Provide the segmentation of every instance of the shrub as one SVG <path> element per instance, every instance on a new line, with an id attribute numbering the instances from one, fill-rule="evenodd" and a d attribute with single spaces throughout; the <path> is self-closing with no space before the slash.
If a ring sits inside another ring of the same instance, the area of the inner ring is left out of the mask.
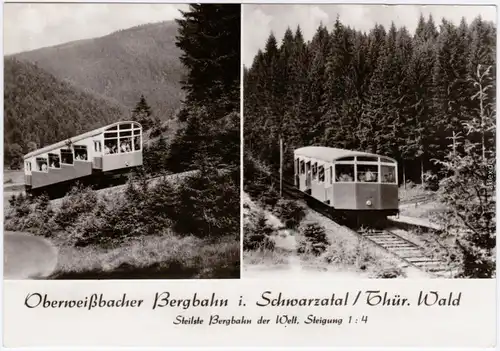
<path id="1" fill-rule="evenodd" d="M 49 198 L 43 195 L 33 199 L 33 204 L 30 208 L 30 212 L 22 218 L 16 218 L 7 225 L 6 226 L 8 229 L 22 231 L 27 231 L 39 235 L 50 237 L 58 229 L 52 218 L 54 213 L 50 205 Z"/>
<path id="2" fill-rule="evenodd" d="M 382 267 L 375 271 L 373 278 L 384 279 L 392 279 L 400 277 L 404 277 L 406 276 L 402 269 L 398 267 Z"/>
<path id="3" fill-rule="evenodd" d="M 245 224 L 244 231 L 244 239 L 243 244 L 244 250 L 254 250 L 263 249 L 274 250 L 275 244 L 271 237 L 275 231 L 273 227 L 267 223 L 267 219 L 263 211 L 256 214 L 258 215 L 253 214 L 250 222 Z"/>
<path id="4" fill-rule="evenodd" d="M 85 188 L 79 185 L 77 185 L 71 189 L 67 196 L 63 198 L 59 211 L 55 213 L 54 219 L 55 223 L 62 228 L 68 227 L 74 224 L 78 219 L 80 215 L 92 212 L 98 201 L 96 193 L 90 188 Z"/>
<path id="5" fill-rule="evenodd" d="M 329 247 L 330 243 L 328 239 L 324 228 L 320 225 L 316 223 L 312 222 L 313 223 L 308 223 L 303 226 L 301 232 L 301 239 L 299 240 L 299 244 L 296 251 L 300 254 L 306 254 L 311 253 L 314 255 L 318 256 L 325 252 L 328 247 Z"/>
<path id="6" fill-rule="evenodd" d="M 194 235 L 198 237 L 206 237 L 215 238 L 227 236 L 239 237 L 240 229 L 240 200 L 239 183 L 235 181 L 234 174 L 223 173 L 219 174 L 219 170 L 207 164 L 206 168 L 200 169 L 200 172 L 187 178 L 179 187 L 177 191 L 177 200 L 176 217 L 174 220 L 174 228 L 177 233 L 184 235 Z"/>
<path id="7" fill-rule="evenodd" d="M 294 229 L 298 228 L 301 222 L 304 218 L 306 214 L 304 208 L 298 201 L 290 200 L 280 199 L 277 203 L 275 207 L 275 213 L 285 225 L 288 229 Z"/>
<path id="8" fill-rule="evenodd" d="M 280 199 L 279 194 L 276 189 L 272 186 L 270 186 L 261 194 L 260 198 L 260 202 L 266 207 L 273 209 L 276 205 Z"/>
<path id="9" fill-rule="evenodd" d="M 24 193 L 20 193 L 18 196 L 14 195 L 9 199 L 9 204 L 11 208 L 12 214 L 10 215 L 20 218 L 27 216 L 31 211 L 31 206 L 33 202 L 33 199 L 29 196 L 25 196 Z"/>

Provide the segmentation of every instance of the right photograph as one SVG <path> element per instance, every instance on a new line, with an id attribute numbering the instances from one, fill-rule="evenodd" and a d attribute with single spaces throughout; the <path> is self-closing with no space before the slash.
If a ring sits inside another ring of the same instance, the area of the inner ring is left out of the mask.
<path id="1" fill-rule="evenodd" d="M 421 278 L 496 278 L 496 30 L 496 6 L 346 5 L 242 5 L 243 123 L 244 149 L 243 186 L 243 278 Z"/>

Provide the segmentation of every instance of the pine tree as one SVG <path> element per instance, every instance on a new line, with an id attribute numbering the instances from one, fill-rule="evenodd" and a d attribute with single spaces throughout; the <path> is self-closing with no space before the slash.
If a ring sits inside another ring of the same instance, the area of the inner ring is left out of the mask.
<path id="1" fill-rule="evenodd" d="M 215 166 L 223 164 L 236 164 L 239 159 L 239 133 L 236 139 L 234 131 L 239 129 L 239 121 L 234 124 L 234 113 L 239 112 L 240 46 L 240 5 L 226 4 L 222 5 L 202 4 L 193 4 L 188 12 L 182 12 L 184 18 L 177 20 L 179 31 L 176 44 L 183 52 L 181 60 L 188 70 L 183 86 L 187 94 L 183 114 L 186 123 L 184 127 L 178 131 L 171 145 L 168 164 L 171 171 L 178 172 L 195 168 L 203 165 L 199 161 L 203 158 L 205 162 L 211 161 Z M 220 143 L 221 138 L 228 143 L 222 147 Z M 233 151 L 238 147 L 238 152 Z"/>
<path id="2" fill-rule="evenodd" d="M 180 59 L 188 71 L 183 87 L 187 94 L 186 102 L 190 104 L 205 104 L 211 100 L 214 109 L 228 112 L 234 110 L 239 110 L 239 83 L 240 61 L 240 4 L 192 4 L 187 12 L 182 12 L 183 18 L 176 20 L 179 26 L 179 33 L 176 44 L 183 52 Z M 224 115 L 223 111 L 218 113 Z"/>
<path id="3" fill-rule="evenodd" d="M 132 112 L 132 120 L 140 123 L 144 131 L 149 130 L 154 124 L 154 120 L 152 117 L 151 109 L 144 96 L 145 95 L 141 95 L 140 99 L 136 106 Z"/>
<path id="4" fill-rule="evenodd" d="M 435 66 L 434 79 L 434 85 L 436 89 L 435 97 L 436 131 L 438 150 L 435 155 L 440 159 L 444 157 L 449 138 L 454 135 L 463 134 L 463 123 L 467 116 L 467 105 L 470 100 L 468 97 L 470 93 L 467 78 L 467 30 L 465 23 L 462 21 L 460 27 L 457 27 L 443 19 L 440 33 L 437 44 L 437 61 Z"/>

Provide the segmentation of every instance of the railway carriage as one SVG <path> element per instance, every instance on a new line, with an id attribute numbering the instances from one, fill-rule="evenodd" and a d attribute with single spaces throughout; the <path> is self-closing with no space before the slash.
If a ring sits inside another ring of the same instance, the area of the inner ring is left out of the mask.
<path id="1" fill-rule="evenodd" d="M 397 168 L 397 162 L 391 158 L 374 154 L 341 149 L 315 146 L 309 146 L 294 150 L 294 158 L 295 186 L 300 190 L 334 209 L 348 215 L 352 218 L 380 218 L 385 216 L 398 214 L 399 201 L 398 197 Z"/>
<path id="2" fill-rule="evenodd" d="M 142 126 L 136 122 L 126 121 L 128 122 L 118 122 L 33 151 L 24 156 L 24 164 L 26 191 L 35 195 L 46 192 L 51 197 L 63 195 L 67 190 L 77 182 L 88 185 L 103 185 L 120 175 L 127 172 L 136 167 L 142 166 Z"/>

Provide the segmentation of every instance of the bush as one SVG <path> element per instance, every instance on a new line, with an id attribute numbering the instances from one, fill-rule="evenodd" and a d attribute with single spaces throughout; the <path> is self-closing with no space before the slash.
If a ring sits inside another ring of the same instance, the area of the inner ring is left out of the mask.
<path id="1" fill-rule="evenodd" d="M 274 250 L 275 244 L 271 237 L 275 232 L 274 228 L 268 224 L 267 219 L 263 211 L 257 214 L 252 216 L 250 222 L 245 224 L 244 231 L 244 239 L 243 244 L 244 250 L 254 250 L 263 249 Z"/>
<path id="2" fill-rule="evenodd" d="M 32 198 L 28 196 L 25 196 L 24 193 L 20 193 L 18 196 L 14 195 L 9 199 L 9 203 L 11 210 L 11 215 L 18 218 L 22 218 L 28 215 L 31 211 L 31 206 L 33 202 Z"/>
<path id="3" fill-rule="evenodd" d="M 439 188 L 439 180 L 437 175 L 429 171 L 426 171 L 424 175 L 424 182 L 423 187 L 424 185 L 424 190 L 437 191 Z"/>
<path id="4" fill-rule="evenodd" d="M 388 268 L 379 268 L 375 273 L 373 277 L 373 278 L 384 279 L 392 279 L 400 277 L 405 277 L 405 275 L 401 268 L 397 267 L 392 267 Z"/>
<path id="5" fill-rule="evenodd" d="M 71 189 L 67 196 L 63 198 L 59 211 L 55 214 L 54 219 L 55 223 L 62 228 L 65 228 L 73 225 L 78 219 L 80 215 L 92 212 L 98 201 L 97 195 L 92 189 L 83 187 L 78 185 Z"/>
<path id="6" fill-rule="evenodd" d="M 259 200 L 265 206 L 263 207 L 267 207 L 272 210 L 276 205 L 280 199 L 278 191 L 272 186 L 270 186 L 262 193 Z"/>
<path id="7" fill-rule="evenodd" d="M 11 202 L 15 207 L 12 215 L 6 218 L 5 229 L 16 231 L 25 231 L 48 237 L 52 236 L 54 232 L 58 230 L 58 227 L 53 219 L 54 212 L 51 208 L 49 198 L 46 196 L 40 196 L 33 199 L 31 197 L 19 196 L 16 199 L 12 198 Z"/>
<path id="8" fill-rule="evenodd" d="M 301 232 L 301 238 L 297 250 L 298 254 L 306 254 L 310 253 L 314 255 L 318 256 L 325 252 L 328 247 L 329 247 L 330 243 L 327 237 L 325 230 L 320 224 L 314 223 L 308 223 L 303 226 Z"/>
<path id="9" fill-rule="evenodd" d="M 239 185 L 234 174 L 230 173 L 220 173 L 217 168 L 207 165 L 207 167 L 200 169 L 200 172 L 187 178 L 179 187 L 177 191 L 177 201 L 176 217 L 174 220 L 174 228 L 177 233 L 184 235 L 194 235 L 201 238 L 209 237 L 214 238 L 228 236 L 239 237 L 240 229 L 240 196 Z"/>
<path id="10" fill-rule="evenodd" d="M 290 200 L 280 199 L 277 203 L 275 207 L 275 213 L 285 225 L 288 229 L 294 229 L 298 228 L 301 222 L 304 218 L 306 214 L 304 208 L 298 201 Z"/>

